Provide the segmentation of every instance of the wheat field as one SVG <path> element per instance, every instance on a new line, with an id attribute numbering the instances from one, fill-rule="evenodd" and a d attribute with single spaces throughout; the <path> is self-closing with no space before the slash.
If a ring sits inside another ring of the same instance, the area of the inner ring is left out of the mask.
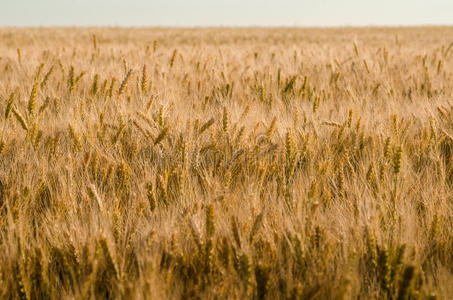
<path id="1" fill-rule="evenodd" d="M 421 27 L 417 28 L 340 28 L 334 29 L 260 28 L 150 29 L 134 28 L 0 28 L 0 299 L 426 299 L 449 299 L 453 298 L 453 48 L 453 27 Z"/>

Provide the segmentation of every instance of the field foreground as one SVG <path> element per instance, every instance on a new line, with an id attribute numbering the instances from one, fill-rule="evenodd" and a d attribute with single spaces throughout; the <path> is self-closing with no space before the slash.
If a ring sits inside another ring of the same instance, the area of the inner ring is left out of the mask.
<path id="1" fill-rule="evenodd" d="M 160 299 L 164 298 L 345 299 L 449 299 L 453 291 L 453 42 L 453 28 L 290 29 L 0 29 L 0 299 Z"/>

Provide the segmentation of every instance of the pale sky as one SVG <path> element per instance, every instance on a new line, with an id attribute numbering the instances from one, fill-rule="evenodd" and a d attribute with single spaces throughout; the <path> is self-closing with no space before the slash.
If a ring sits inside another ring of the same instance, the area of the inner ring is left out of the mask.
<path id="1" fill-rule="evenodd" d="M 265 0 L 0 0 L 0 26 L 190 26 L 328 26 L 361 25 L 453 25 L 453 0 L 290 0 L 279 0 L 275 1 Z"/>

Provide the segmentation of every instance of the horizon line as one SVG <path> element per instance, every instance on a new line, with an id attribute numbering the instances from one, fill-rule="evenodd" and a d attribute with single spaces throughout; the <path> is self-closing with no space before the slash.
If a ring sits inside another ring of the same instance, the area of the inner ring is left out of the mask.
<path id="1" fill-rule="evenodd" d="M 377 24 L 359 25 L 355 24 L 335 25 L 258 25 L 183 25 L 6 25 L 0 24 L 0 28 L 5 29 L 44 29 L 59 28 L 63 29 L 78 28 L 85 29 L 89 28 L 130 29 L 231 29 L 277 29 L 281 28 L 296 29 L 333 29 L 356 28 L 425 28 L 429 27 L 434 28 L 449 27 L 453 27 L 453 24 L 437 24 L 427 23 L 425 24 Z"/>

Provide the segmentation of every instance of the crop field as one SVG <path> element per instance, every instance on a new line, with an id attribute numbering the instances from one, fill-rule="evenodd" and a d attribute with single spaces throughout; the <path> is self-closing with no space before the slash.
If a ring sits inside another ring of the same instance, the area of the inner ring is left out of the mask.
<path id="1" fill-rule="evenodd" d="M 448 27 L 420 27 L 416 28 L 339 28 L 335 29 L 259 28 L 214 28 L 194 29 L 160 28 L 0 28 L 0 299 L 451 299 L 453 290 L 453 30 Z"/>

